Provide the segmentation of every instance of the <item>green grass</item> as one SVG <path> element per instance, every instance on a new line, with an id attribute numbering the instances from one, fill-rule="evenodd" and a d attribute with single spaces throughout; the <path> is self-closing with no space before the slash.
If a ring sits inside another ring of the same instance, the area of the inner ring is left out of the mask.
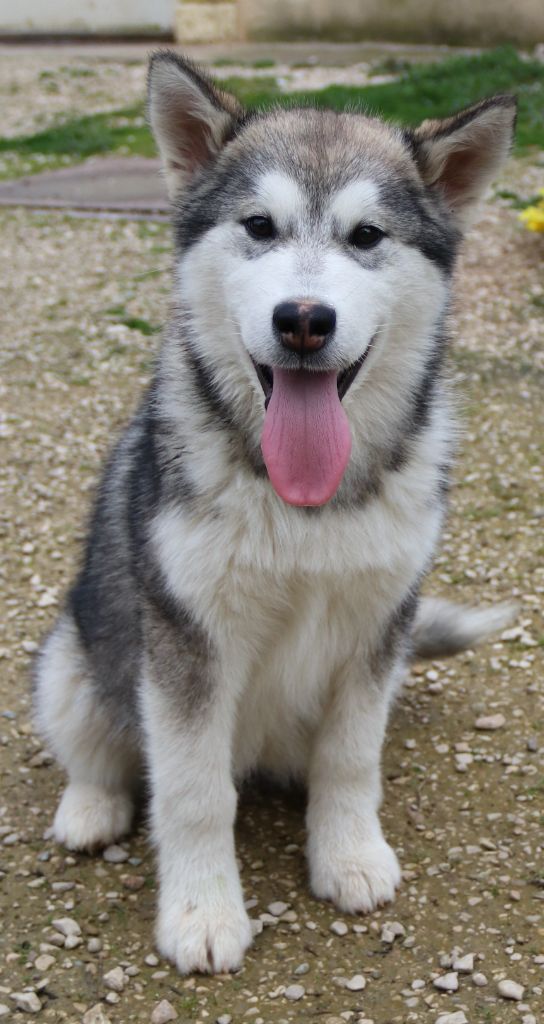
<path id="1" fill-rule="evenodd" d="M 18 174 L 34 173 L 83 160 L 91 156 L 115 153 L 148 156 L 155 156 L 155 146 L 144 117 L 143 104 L 108 112 L 62 121 L 35 134 L 6 139 L 0 137 L 0 158 L 5 166 L 0 172 L 2 178 Z"/>
<path id="2" fill-rule="evenodd" d="M 337 109 L 359 109 L 408 125 L 414 125 L 426 118 L 444 116 L 483 97 L 502 92 L 514 92 L 519 98 L 519 112 L 516 145 L 518 152 L 533 146 L 544 148 L 544 64 L 531 59 L 523 59 L 509 46 L 478 55 L 455 57 L 433 64 L 401 66 L 398 81 L 361 87 L 332 85 L 322 91 L 281 94 L 274 75 L 250 79 L 234 77 L 225 80 L 221 87 L 232 90 L 247 107 L 266 109 L 273 105 L 312 105 Z M 63 121 L 35 134 L 0 140 L 0 177 L 15 176 L 76 162 L 94 155 L 124 153 L 151 157 L 156 151 L 144 117 L 143 104 L 114 111 Z"/>

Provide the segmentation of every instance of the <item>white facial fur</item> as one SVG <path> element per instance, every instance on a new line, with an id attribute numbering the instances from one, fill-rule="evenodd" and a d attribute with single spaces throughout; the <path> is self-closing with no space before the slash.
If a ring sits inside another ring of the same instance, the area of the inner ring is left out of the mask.
<path id="1" fill-rule="evenodd" d="M 446 287 L 441 273 L 420 251 L 397 240 L 392 230 L 370 253 L 350 252 L 344 241 L 360 222 L 384 228 L 392 217 L 381 208 L 377 184 L 367 179 L 355 181 L 333 193 L 318 225 L 312 223 L 309 207 L 310 199 L 294 179 L 276 171 L 265 174 L 241 209 L 239 219 L 221 223 L 206 234 L 181 263 L 179 285 L 184 303 L 197 312 L 197 330 L 206 345 L 213 341 L 208 354 L 213 362 L 220 349 L 222 366 L 234 356 L 238 365 L 244 348 L 257 363 L 274 366 L 283 355 L 273 330 L 272 317 L 275 305 L 288 300 L 308 298 L 335 308 L 337 319 L 336 334 L 325 350 L 329 365 L 340 370 L 357 361 L 378 331 L 381 349 L 398 333 L 417 339 L 426 339 L 444 302 Z M 277 229 L 280 240 L 271 247 L 266 243 L 250 241 L 240 220 L 253 215 L 270 215 Z"/>

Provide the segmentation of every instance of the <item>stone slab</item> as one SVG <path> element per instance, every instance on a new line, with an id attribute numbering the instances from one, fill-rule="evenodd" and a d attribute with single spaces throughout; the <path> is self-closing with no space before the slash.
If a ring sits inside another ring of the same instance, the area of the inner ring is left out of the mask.
<path id="1" fill-rule="evenodd" d="M 135 157 L 128 158 L 94 158 L 83 163 L 58 170 L 0 182 L 0 206 L 23 206 L 43 209 L 52 208 L 74 210 L 149 213 L 167 215 L 169 208 L 164 183 L 160 176 L 160 160 Z"/>

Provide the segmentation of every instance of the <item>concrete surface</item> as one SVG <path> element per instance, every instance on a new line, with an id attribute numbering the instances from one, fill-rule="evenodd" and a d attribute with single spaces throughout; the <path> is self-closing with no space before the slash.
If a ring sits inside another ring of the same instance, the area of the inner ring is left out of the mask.
<path id="1" fill-rule="evenodd" d="M 0 183 L 0 206 L 22 206 L 40 208 L 56 208 L 80 210 L 99 210 L 156 214 L 168 214 L 168 204 L 163 183 L 160 174 L 160 160 L 133 157 L 129 158 L 96 158 L 81 164 L 51 172 L 24 177 Z"/>

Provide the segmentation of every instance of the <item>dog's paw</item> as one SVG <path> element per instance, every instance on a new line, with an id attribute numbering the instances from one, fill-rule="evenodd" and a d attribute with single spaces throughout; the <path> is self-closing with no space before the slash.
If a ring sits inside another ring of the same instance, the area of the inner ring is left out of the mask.
<path id="1" fill-rule="evenodd" d="M 330 900 L 341 910 L 348 913 L 367 913 L 392 900 L 401 879 L 400 867 L 395 853 L 383 839 L 362 843 L 355 852 L 336 847 L 333 851 L 318 850 L 315 856 L 311 858 L 311 883 L 314 894 L 320 898 Z"/>
<path id="2" fill-rule="evenodd" d="M 132 801 L 128 795 L 122 792 L 112 793 L 96 785 L 71 783 L 65 790 L 55 816 L 53 828 L 55 839 L 61 844 L 72 850 L 85 850 L 90 851 L 110 844 L 128 832 L 131 824 L 133 809 Z"/>
<path id="3" fill-rule="evenodd" d="M 225 973 L 237 971 L 242 965 L 244 954 L 253 939 L 250 920 L 241 901 L 226 899 L 222 901 L 187 903 L 175 901 L 165 910 L 161 910 L 158 920 L 156 937 L 158 951 L 176 966 L 180 974 L 199 973 Z"/>

